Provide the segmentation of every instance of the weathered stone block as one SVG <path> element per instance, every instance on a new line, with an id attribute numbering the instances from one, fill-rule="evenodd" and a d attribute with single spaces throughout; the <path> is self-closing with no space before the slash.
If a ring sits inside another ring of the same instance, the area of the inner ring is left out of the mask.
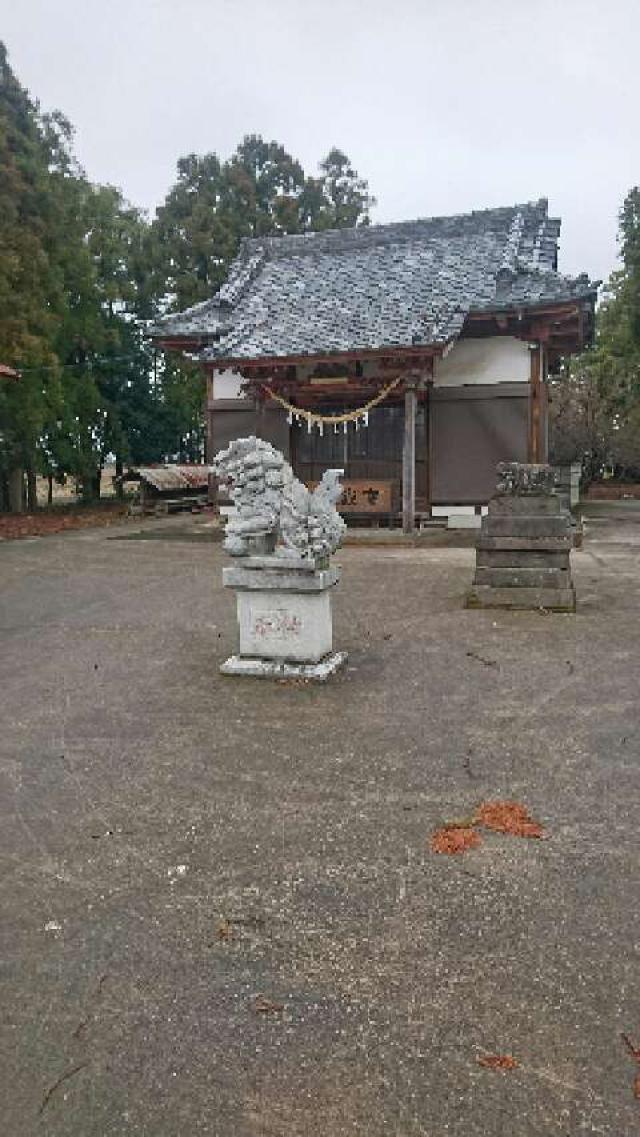
<path id="1" fill-rule="evenodd" d="M 316 664 L 270 660 L 259 658 L 246 658 L 238 656 L 232 656 L 222 664 L 220 670 L 222 674 L 234 676 L 277 679 L 299 679 L 316 682 L 324 682 L 345 664 L 347 659 L 347 652 L 333 652 Z"/>
<path id="2" fill-rule="evenodd" d="M 316 663 L 332 651 L 332 625 L 330 593 L 326 587 L 320 591 L 306 592 L 248 588 L 237 592 L 237 607 L 240 638 L 240 656 L 246 657 Z"/>
<path id="3" fill-rule="evenodd" d="M 543 552 L 570 551 L 573 543 L 570 535 L 558 537 L 491 536 L 481 532 L 476 543 L 476 549 L 481 550 L 505 550 Z"/>
<path id="4" fill-rule="evenodd" d="M 558 611 L 575 611 L 575 594 L 571 580 L 569 555 L 572 543 L 570 515 L 563 509 L 555 491 L 554 476 L 550 467 L 501 462 L 498 467 L 499 480 L 496 495 L 491 501 L 477 541 L 476 570 L 472 589 L 467 598 L 467 607 L 543 608 Z"/>
<path id="5" fill-rule="evenodd" d="M 240 564 L 223 568 L 223 586 L 255 591 L 278 590 L 289 593 L 321 592 L 335 585 L 340 579 L 339 569 L 332 567 L 328 569 L 310 572 L 304 570 L 280 568 L 276 560 L 274 569 L 263 568 L 259 570 L 247 569 Z"/>
<path id="6" fill-rule="evenodd" d="M 515 568 L 525 567 L 543 569 L 563 569 L 569 571 L 569 551 L 555 552 L 516 549 L 502 550 L 479 548 L 476 554 L 476 567 Z"/>
<path id="7" fill-rule="evenodd" d="M 487 585 L 473 586 L 467 597 L 467 607 L 475 607 L 521 609 L 542 609 L 561 612 L 574 612 L 576 603 L 574 586 L 566 589 L 524 588 L 498 588 Z"/>
<path id="8" fill-rule="evenodd" d="M 569 569 L 530 567 L 477 567 L 473 585 L 490 585 L 496 588 L 510 587 L 515 588 L 568 588 L 571 583 Z"/>
<path id="9" fill-rule="evenodd" d="M 528 514 L 527 515 L 495 516 L 487 516 L 483 520 L 481 533 L 486 536 L 553 537 L 567 536 L 570 524 L 567 516 L 563 514 L 556 516 L 540 516 Z"/>
<path id="10" fill-rule="evenodd" d="M 548 494 L 554 494 L 557 482 L 556 474 L 553 468 L 547 464 L 512 462 L 499 462 L 496 468 L 497 478 L 496 495 L 514 495 L 518 496 Z"/>
<path id="11" fill-rule="evenodd" d="M 499 517 L 517 515 L 555 516 L 560 515 L 563 511 L 560 499 L 554 495 L 527 495 L 523 497 L 500 495 L 491 499 L 488 505 L 488 517 Z"/>

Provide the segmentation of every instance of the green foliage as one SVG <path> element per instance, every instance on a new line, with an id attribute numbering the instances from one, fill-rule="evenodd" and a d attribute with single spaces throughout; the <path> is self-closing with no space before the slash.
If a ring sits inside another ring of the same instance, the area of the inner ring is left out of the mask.
<path id="1" fill-rule="evenodd" d="M 178 160 L 177 179 L 152 223 L 126 202 L 116 187 L 90 184 L 74 157 L 72 128 L 60 113 L 44 114 L 11 71 L 4 46 L 0 42 L 0 361 L 20 370 L 19 381 L 0 381 L 0 500 L 10 469 L 24 468 L 34 484 L 36 471 L 58 478 L 73 476 L 88 495 L 99 491 L 100 472 L 108 456 L 115 454 L 117 465 L 164 460 L 201 461 L 204 455 L 204 375 L 193 363 L 172 355 L 159 360 L 144 333 L 145 322 L 168 310 L 178 310 L 211 296 L 223 281 L 242 238 L 368 223 L 373 199 L 346 156 L 335 148 L 320 165 L 320 177 L 307 177 L 301 165 L 280 145 L 249 134 L 227 162 L 213 154 L 189 155 Z"/>
<path id="2" fill-rule="evenodd" d="M 320 178 L 306 176 L 301 165 L 277 142 L 265 142 L 260 136 L 248 135 L 227 162 L 221 163 L 216 154 L 190 155 L 178 161 L 178 177 L 151 226 L 157 294 L 168 310 L 179 310 L 210 297 L 223 282 L 242 238 L 369 224 L 369 212 L 375 201 L 343 152 L 333 149 L 320 165 Z"/>
<path id="3" fill-rule="evenodd" d="M 611 275 L 602 304 L 597 314 L 595 343 L 591 349 L 572 360 L 555 385 L 552 409 L 552 433 L 553 455 L 556 460 L 582 460 L 588 478 L 598 477 L 605 467 L 612 467 L 619 476 L 640 478 L 640 187 L 633 187 L 627 195 L 619 215 L 619 239 L 622 267 Z"/>

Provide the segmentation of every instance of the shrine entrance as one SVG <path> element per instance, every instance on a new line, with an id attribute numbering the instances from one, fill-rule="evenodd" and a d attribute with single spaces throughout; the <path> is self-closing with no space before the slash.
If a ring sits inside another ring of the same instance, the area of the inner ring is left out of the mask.
<path id="1" fill-rule="evenodd" d="M 316 428 L 309 432 L 305 423 L 291 425 L 291 450 L 292 466 L 297 477 L 306 484 L 318 482 L 326 469 L 343 467 L 345 491 L 344 512 L 356 514 L 397 513 L 402 499 L 403 442 L 405 425 L 405 411 L 402 403 L 376 407 L 369 412 L 368 425 L 348 423 L 347 428 L 327 426 L 321 435 Z M 425 403 L 419 400 L 416 410 L 415 474 L 416 508 L 419 512 L 427 512 L 427 447 Z M 341 414 L 347 409 L 343 404 L 334 403 L 315 408 L 318 412 L 329 416 Z"/>

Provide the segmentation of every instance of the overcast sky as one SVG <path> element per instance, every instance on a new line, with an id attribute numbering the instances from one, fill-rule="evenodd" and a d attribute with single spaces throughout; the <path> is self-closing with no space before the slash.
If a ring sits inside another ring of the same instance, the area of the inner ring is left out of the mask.
<path id="1" fill-rule="evenodd" d="M 552 213 L 563 218 L 559 268 L 605 278 L 615 264 L 617 211 L 628 188 L 640 182 L 640 0 L 192 0 L 0 0 L 0 29 L 18 77 L 47 109 L 60 108 L 75 125 L 78 155 L 91 179 L 119 185 L 131 202 L 152 211 L 173 183 L 176 159 L 184 153 L 214 151 L 226 158 L 247 132 L 280 141 L 311 173 L 333 144 L 346 151 L 379 200 L 374 219 L 379 222 L 458 212 L 548 197 Z"/>

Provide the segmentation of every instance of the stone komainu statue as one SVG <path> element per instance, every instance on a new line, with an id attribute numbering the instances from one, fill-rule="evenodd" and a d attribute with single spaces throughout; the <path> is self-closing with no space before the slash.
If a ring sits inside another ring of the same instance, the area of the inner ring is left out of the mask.
<path id="1" fill-rule="evenodd" d="M 267 442 L 252 436 L 236 440 L 216 455 L 212 468 L 221 483 L 227 486 L 236 511 L 227 524 L 224 547 L 233 556 L 277 552 L 281 555 L 317 560 L 328 557 L 339 545 L 346 525 L 334 507 L 342 492 L 340 481 L 343 470 L 327 470 L 317 487 L 311 492 L 297 479 L 282 454 Z M 276 549 L 279 540 L 283 543 Z"/>

